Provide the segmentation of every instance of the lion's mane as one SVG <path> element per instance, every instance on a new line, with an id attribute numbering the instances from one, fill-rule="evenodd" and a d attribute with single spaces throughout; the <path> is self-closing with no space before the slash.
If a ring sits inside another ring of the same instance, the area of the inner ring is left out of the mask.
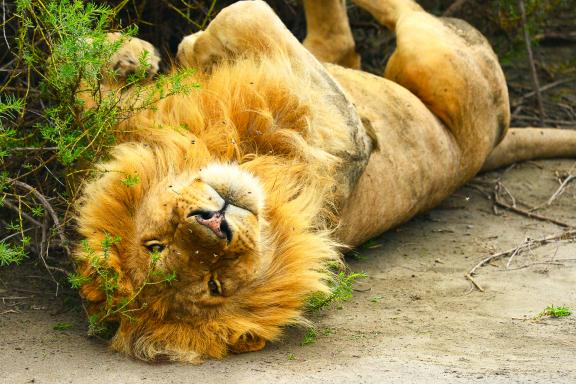
<path id="1" fill-rule="evenodd" d="M 162 100 L 154 108 L 143 111 L 118 126 L 118 139 L 124 142 L 111 150 L 111 159 L 98 165 L 95 177 L 88 182 L 78 205 L 78 229 L 96 255 L 102 253 L 102 242 L 107 235 L 119 236 L 122 240 L 112 244 L 104 262 L 118 274 L 118 287 L 112 294 L 112 299 L 103 292 L 102 283 L 84 247 L 78 247 L 75 255 L 81 274 L 92 280 L 81 288 L 82 296 L 91 304 L 91 311 L 97 313 L 113 302 L 133 296 L 142 284 L 146 269 L 130 274 L 125 272 L 128 266 L 135 266 L 134 249 L 140 245 L 135 242 L 135 216 L 146 193 L 162 179 L 190 170 L 199 169 L 212 162 L 236 163 L 259 178 L 266 194 L 265 220 L 268 224 L 263 241 L 272 258 L 247 287 L 242 288 L 223 305 L 203 309 L 198 316 L 179 321 L 167 320 L 167 296 L 163 287 L 148 287 L 130 303 L 131 317 L 117 316 L 119 327 L 111 343 L 114 349 L 147 360 L 165 357 L 175 360 L 197 361 L 204 356 L 220 358 L 243 337 L 250 336 L 272 341 L 280 335 L 282 326 L 302 322 L 302 307 L 308 297 L 316 291 L 327 291 L 325 262 L 339 259 L 336 242 L 330 238 L 329 213 L 335 204 L 336 172 L 341 160 L 333 154 L 346 150 L 349 140 L 338 133 L 309 129 L 312 125 L 329 127 L 334 114 L 331 106 L 307 84 L 308 79 L 294 76 L 281 56 L 265 61 L 248 58 L 216 67 L 209 76 L 199 74 L 186 81 L 198 81 L 202 88 L 187 95 L 175 95 Z M 122 182 L 128 175 L 136 175 L 140 182 L 129 187 Z M 323 150 L 314 144 L 323 141 Z"/>

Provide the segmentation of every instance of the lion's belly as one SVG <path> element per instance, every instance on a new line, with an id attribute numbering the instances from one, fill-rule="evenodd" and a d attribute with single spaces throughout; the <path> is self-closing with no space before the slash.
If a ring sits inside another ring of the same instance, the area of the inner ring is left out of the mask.
<path id="1" fill-rule="evenodd" d="M 338 235 L 341 241 L 351 245 L 357 245 L 382 232 L 411 218 L 416 214 L 437 204 L 465 181 L 459 173 L 461 153 L 453 137 L 437 118 L 428 110 L 418 98 L 402 87 L 385 79 L 365 73 L 333 66 L 328 66 L 329 71 L 346 90 L 356 106 L 365 124 L 371 125 L 378 142 L 378 148 L 372 153 L 369 162 L 354 191 L 341 212 L 341 225 Z"/>

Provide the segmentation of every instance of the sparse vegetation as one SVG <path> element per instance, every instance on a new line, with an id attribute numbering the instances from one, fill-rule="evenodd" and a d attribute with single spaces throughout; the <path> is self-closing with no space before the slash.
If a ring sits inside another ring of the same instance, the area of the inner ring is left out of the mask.
<path id="1" fill-rule="evenodd" d="M 67 323 L 56 323 L 58 324 L 54 325 L 53 330 L 60 331 L 65 331 L 70 329 L 73 328 L 73 324 Z"/>
<path id="2" fill-rule="evenodd" d="M 10 39 L 4 35 L 12 60 L 5 62 L 1 76 L 0 97 L 0 210 L 4 213 L 0 233 L 0 266 L 21 263 L 30 252 L 38 255 L 56 284 L 66 275 L 73 289 L 96 280 L 107 297 L 102 313 L 92 314 L 89 319 L 89 334 L 105 332 L 105 323 L 114 316 L 129 316 L 137 310 L 137 297 L 145 286 L 172 282 L 177 275 L 155 270 L 160 255 L 151 253 L 149 273 L 141 287 L 137 287 L 134 294 L 116 301 L 111 300 L 118 288 L 118 274 L 108 266 L 109 250 L 120 238 L 111 235 L 102 240 L 102 252 L 95 252 L 84 242 L 81 247 L 94 271 L 89 277 L 70 272 L 70 252 L 67 227 L 71 220 L 73 210 L 70 205 L 79 191 L 79 181 L 91 172 L 87 165 L 106 157 L 107 149 L 115 143 L 115 125 L 141 109 L 150 107 L 158 100 L 177 93 L 188 93 L 198 88 L 198 84 L 182 82 L 191 70 L 158 76 L 153 87 L 141 86 L 147 76 L 147 56 L 139 57 L 139 65 L 134 74 L 129 75 L 119 92 L 105 93 L 100 91 L 101 82 L 117 74 L 105 65 L 126 39 L 138 32 L 135 24 L 121 29 L 124 37 L 115 41 L 107 39 L 107 33 L 114 30 L 113 21 L 121 8 L 75 0 L 16 0 L 9 22 L 13 32 Z M 141 182 L 139 175 L 127 175 L 121 182 L 129 188 Z M 132 88 L 132 103 L 122 99 L 124 88 Z M 57 324 L 55 330 L 68 329 L 66 324 Z M 94 103 L 87 104 L 85 100 L 94 98 Z"/>
<path id="3" fill-rule="evenodd" d="M 557 306 L 551 305 L 547 307 L 544 310 L 534 317 L 535 321 L 545 317 L 556 318 L 565 317 L 570 316 L 572 312 L 571 311 L 568 307 L 564 306 Z"/>
<path id="4" fill-rule="evenodd" d="M 315 343 L 317 338 L 318 334 L 317 330 L 313 328 L 310 328 L 304 336 L 302 343 L 301 342 L 302 346 L 310 345 Z"/>
<path id="5" fill-rule="evenodd" d="M 90 172 L 85 166 L 107 155 L 105 150 L 114 143 L 114 125 L 141 109 L 148 107 L 157 100 L 175 93 L 187 93 L 198 84 L 182 85 L 182 79 L 188 72 L 159 76 L 156 87 L 142 87 L 138 85 L 145 79 L 147 66 L 146 55 L 140 58 L 140 64 L 135 73 L 129 76 L 124 88 L 132 87 L 135 93 L 134 103 L 121 103 L 122 89 L 117 93 L 100 93 L 100 85 L 104 78 L 114 76 L 113 69 L 104 69 L 109 57 L 120 48 L 126 37 L 134 35 L 138 29 L 134 26 L 123 28 L 124 38 L 114 41 L 108 41 L 107 32 L 112 29 L 112 21 L 120 9 L 76 0 L 16 0 L 10 20 L 13 31 L 9 52 L 12 56 L 1 74 L 0 99 L 0 208 L 14 218 L 0 230 L 0 265 L 19 263 L 31 250 L 45 260 L 51 253 L 47 247 L 59 254 L 68 253 L 64 228 L 70 221 L 70 204 L 78 192 L 78 180 Z M 138 175 L 127 175 L 124 184 L 132 186 L 139 182 Z M 67 258 L 57 258 L 58 271 L 66 270 Z M 94 98 L 95 105 L 87 105 L 80 93 Z M 55 225 L 55 231 L 49 231 L 50 225 Z"/>
<path id="6" fill-rule="evenodd" d="M 93 272 L 89 277 L 73 274 L 69 275 L 69 281 L 74 288 L 95 281 L 99 282 L 99 286 L 106 297 L 105 303 L 99 312 L 91 314 L 88 319 L 89 325 L 88 333 L 92 335 L 107 334 L 109 322 L 121 316 L 131 319 L 135 318 L 133 314 L 146 307 L 147 303 L 139 301 L 139 296 L 146 286 L 161 284 L 168 284 L 176 280 L 176 272 L 165 272 L 156 268 L 161 256 L 159 252 L 151 252 L 148 271 L 141 285 L 135 289 L 131 295 L 118 298 L 119 282 L 119 274 L 109 266 L 110 248 L 122 240 L 117 236 L 107 235 L 101 244 L 102 252 L 98 253 L 91 248 L 87 242 L 82 242 L 83 254 L 88 260 Z"/>
<path id="7" fill-rule="evenodd" d="M 368 276 L 364 273 L 348 273 L 341 271 L 334 276 L 330 281 L 331 292 L 328 294 L 318 293 L 314 295 L 309 299 L 307 307 L 308 311 L 317 311 L 328 307 L 330 304 L 343 302 L 348 300 L 352 297 L 353 287 L 354 283 L 359 279 L 365 278 Z"/>

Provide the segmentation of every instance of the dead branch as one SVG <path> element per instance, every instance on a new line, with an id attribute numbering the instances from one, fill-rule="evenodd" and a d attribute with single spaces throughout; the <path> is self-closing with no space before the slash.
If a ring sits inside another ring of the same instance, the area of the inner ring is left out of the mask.
<path id="1" fill-rule="evenodd" d="M 475 287 L 481 292 L 485 292 L 485 291 L 475 280 L 468 272 L 465 276 L 465 278 L 469 280 L 474 286 Z"/>
<path id="2" fill-rule="evenodd" d="M 527 25 L 526 11 L 525 10 L 524 0 L 518 0 L 518 4 L 520 11 L 521 18 L 525 43 L 528 55 L 532 78 L 532 83 L 536 99 L 540 117 L 540 124 L 544 126 L 544 111 L 542 97 L 540 90 L 540 86 L 535 64 L 530 37 Z"/>
<path id="3" fill-rule="evenodd" d="M 515 251 L 511 254 L 508 261 L 506 265 L 506 269 L 509 269 L 510 266 L 512 261 L 513 261 L 514 257 L 520 253 L 520 247 L 517 247 Z M 530 240 L 529 238 L 525 238 L 522 244 Z"/>
<path id="4" fill-rule="evenodd" d="M 540 265 L 544 265 L 548 266 L 553 265 L 560 266 L 564 266 L 565 264 L 557 262 L 552 262 L 548 261 L 550 262 L 539 262 L 527 264 L 518 267 L 512 268 L 507 268 L 508 271 L 511 271 L 524 269 L 528 268 L 532 266 Z M 545 269 L 548 270 L 548 268 Z"/>
<path id="5" fill-rule="evenodd" d="M 477 269 L 483 266 L 492 261 L 512 254 L 515 252 L 519 253 L 529 248 L 536 248 L 547 244 L 555 241 L 570 240 L 576 240 L 576 230 L 570 230 L 538 239 L 528 239 L 523 243 L 513 248 L 500 252 L 491 255 L 487 257 L 482 260 L 471 269 L 468 273 L 471 277 L 474 275 Z"/>
<path id="6" fill-rule="evenodd" d="M 68 257 L 70 257 L 71 253 L 68 245 L 68 241 L 59 220 L 58 216 L 50 203 L 43 194 L 42 194 L 33 187 L 21 181 L 15 180 L 8 177 L 7 181 L 12 184 L 28 191 L 34 195 L 40 202 L 44 207 L 49 214 L 53 222 L 60 239 L 62 248 L 64 249 Z M 42 227 L 42 224 L 39 225 Z"/>
<path id="7" fill-rule="evenodd" d="M 498 196 L 501 190 L 503 190 L 510 199 L 513 207 L 516 208 L 516 200 L 512 193 L 509 190 L 502 182 L 499 181 L 496 183 L 494 195 L 495 193 L 494 200 L 498 200 Z"/>
<path id="8" fill-rule="evenodd" d="M 24 218 L 32 224 L 41 228 L 43 224 L 38 221 L 31 216 L 24 212 L 20 212 L 21 210 L 17 205 L 13 203 L 6 199 L 3 203 L 4 203 L 4 206 L 18 213 L 19 211 L 23 218 Z"/>
<path id="9" fill-rule="evenodd" d="M 551 205 L 553 201 L 561 195 L 564 191 L 566 187 L 571 181 L 576 179 L 576 175 L 568 175 L 564 180 L 559 187 L 549 199 L 546 203 L 547 206 Z"/>
<path id="10" fill-rule="evenodd" d="M 560 226 L 566 228 L 570 228 L 574 226 L 564 222 L 558 220 L 534 213 L 534 208 L 527 210 L 520 208 L 517 205 L 517 201 L 510 191 L 499 181 L 497 181 L 494 188 L 493 197 L 494 204 L 499 207 L 507 209 L 521 215 L 534 219 L 552 223 Z M 500 195 L 502 191 L 506 193 L 510 200 L 512 204 L 511 205 L 505 202 L 501 199 Z M 518 203 L 527 206 L 529 205 L 522 203 L 518 202 Z"/>
<path id="11" fill-rule="evenodd" d="M 555 224 L 561 227 L 567 228 L 571 228 L 575 226 L 564 222 L 528 211 L 508 204 L 500 200 L 496 194 L 495 195 L 494 204 L 498 206 L 509 210 L 521 215 L 534 219 L 551 223 Z"/>

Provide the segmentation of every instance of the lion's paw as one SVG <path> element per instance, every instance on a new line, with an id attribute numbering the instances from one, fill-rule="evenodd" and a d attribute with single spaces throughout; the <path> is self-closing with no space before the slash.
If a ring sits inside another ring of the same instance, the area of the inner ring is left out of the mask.
<path id="1" fill-rule="evenodd" d="M 114 80 L 125 80 L 129 75 L 137 73 L 140 69 L 141 65 L 145 65 L 146 77 L 151 78 L 158 72 L 161 59 L 158 50 L 150 43 L 141 39 L 133 37 L 128 37 L 119 50 L 114 53 L 107 65 L 107 70 L 114 74 Z M 123 37 L 120 33 L 109 33 L 108 36 L 109 41 L 113 42 Z M 146 62 L 142 63 L 143 59 Z"/>
<path id="2" fill-rule="evenodd" d="M 238 339 L 234 344 L 229 347 L 232 353 L 240 353 L 253 352 L 258 351 L 264 348 L 266 344 L 266 341 L 260 337 L 249 334 L 244 334 L 238 338 Z"/>
<path id="3" fill-rule="evenodd" d="M 178 62 L 182 67 L 193 68 L 199 68 L 209 71 L 212 66 L 223 59 L 226 55 L 226 51 L 218 39 L 214 38 L 210 32 L 204 31 L 200 31 L 185 37 L 184 38 L 179 45 L 176 57 Z"/>

